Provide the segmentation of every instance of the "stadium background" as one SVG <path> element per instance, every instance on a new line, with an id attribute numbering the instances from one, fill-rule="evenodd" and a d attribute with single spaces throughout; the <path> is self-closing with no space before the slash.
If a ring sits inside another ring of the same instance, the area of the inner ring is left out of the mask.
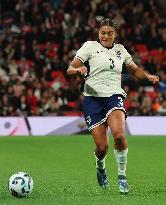
<path id="1" fill-rule="evenodd" d="M 0 137 L 0 205 L 52 205 L 57 204 L 70 205 L 117 205 L 121 204 L 128 205 L 166 205 L 166 189 L 165 185 L 166 173 L 166 154 L 165 149 L 166 137 L 159 137 L 161 133 L 166 135 L 165 117 L 166 113 L 166 51 L 165 2 L 154 0 L 37 0 L 0 0 L 0 135 L 21 135 L 24 129 L 24 135 L 33 135 L 29 137 Z M 96 181 L 96 173 L 93 154 L 94 144 L 90 135 L 85 134 L 82 112 L 82 103 L 83 97 L 79 90 L 80 81 L 82 80 L 80 76 L 66 76 L 66 70 L 76 51 L 84 41 L 96 38 L 96 26 L 101 19 L 107 17 L 116 18 L 120 25 L 119 34 L 119 42 L 125 45 L 138 65 L 142 65 L 150 73 L 159 75 L 160 83 L 154 86 L 150 83 L 131 78 L 124 69 L 123 86 L 128 95 L 125 104 L 128 114 L 127 134 L 131 134 L 131 129 L 138 129 L 142 136 L 127 136 L 129 145 L 128 167 L 127 172 L 131 190 L 128 196 L 122 196 L 118 194 L 117 177 L 117 170 L 113 154 L 113 139 L 110 137 L 110 150 L 107 157 L 107 169 L 110 185 L 107 190 L 101 190 Z M 29 173 L 34 179 L 34 190 L 28 199 L 15 199 L 9 195 L 7 183 L 10 176 L 20 170 Z M 59 131 L 65 131 L 71 137 L 61 136 L 51 137 L 52 131 L 57 126 Z M 72 135 L 72 129 L 68 130 L 68 126 L 78 133 L 78 125 L 85 135 Z M 40 132 L 48 137 L 36 137 Z M 63 123 L 67 118 L 71 118 L 67 123 Z M 49 118 L 48 123 L 44 120 Z M 64 119 L 59 122 L 59 118 Z M 22 130 L 17 130 L 18 126 Z M 150 133 L 150 136 L 144 135 Z M 58 128 L 62 124 L 61 129 Z"/>
<path id="2" fill-rule="evenodd" d="M 96 39 L 96 26 L 100 20 L 107 17 L 116 19 L 119 25 L 119 32 L 118 41 L 123 44 L 132 55 L 135 62 L 146 70 L 152 74 L 157 74 L 160 78 L 160 82 L 157 86 L 145 81 L 138 81 L 127 74 L 124 67 L 123 84 L 123 88 L 127 92 L 128 96 L 125 102 L 125 107 L 129 116 L 141 116 L 166 115 L 166 31 L 164 13 L 165 11 L 159 1 L 137 0 L 102 0 L 83 1 L 65 0 L 28 0 L 24 1 L 12 0 L 1 0 L 0 7 L 0 116 L 17 116 L 21 115 L 36 116 L 82 116 L 82 106 L 83 94 L 79 91 L 79 87 L 81 80 L 81 76 L 74 76 L 70 77 L 66 75 L 66 70 L 73 57 L 84 41 Z"/>

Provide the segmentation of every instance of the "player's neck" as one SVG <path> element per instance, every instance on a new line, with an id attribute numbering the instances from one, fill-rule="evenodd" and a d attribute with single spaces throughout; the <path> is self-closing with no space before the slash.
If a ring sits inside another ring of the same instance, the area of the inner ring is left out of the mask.
<path id="1" fill-rule="evenodd" d="M 103 44 L 99 41 L 98 41 L 103 47 L 108 49 L 112 49 L 114 47 L 114 43 L 113 43 L 109 46 L 105 47 L 107 46 L 102 45 Z"/>

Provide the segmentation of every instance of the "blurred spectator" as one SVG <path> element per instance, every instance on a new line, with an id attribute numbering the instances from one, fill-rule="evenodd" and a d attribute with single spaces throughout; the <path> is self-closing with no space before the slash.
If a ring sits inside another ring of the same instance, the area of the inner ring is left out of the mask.
<path id="1" fill-rule="evenodd" d="M 166 115 L 166 101 L 163 101 L 161 105 L 157 111 L 158 114 L 162 115 Z"/>
<path id="2" fill-rule="evenodd" d="M 28 89 L 27 94 L 26 100 L 27 102 L 28 107 L 29 105 L 30 111 L 33 115 L 33 112 L 35 114 L 36 113 L 37 105 L 37 99 L 34 94 L 32 89 Z"/>
<path id="3" fill-rule="evenodd" d="M 139 104 L 137 100 L 135 99 L 134 98 L 131 102 L 130 106 L 127 111 L 128 115 L 130 115 L 134 116 L 139 115 L 140 111 L 139 108 Z"/>
<path id="4" fill-rule="evenodd" d="M 22 114 L 27 115 L 31 114 L 30 113 L 30 109 L 27 102 L 26 97 L 25 95 L 22 95 L 20 99 L 20 106 L 19 110 Z"/>
<path id="5" fill-rule="evenodd" d="M 158 87 L 159 92 L 166 92 L 166 71 L 160 71 L 160 76 L 159 89 Z"/>
<path id="6" fill-rule="evenodd" d="M 81 76 L 74 76 L 70 77 L 66 76 L 66 70 L 73 57 L 84 41 L 96 39 L 96 28 L 100 20 L 104 18 L 115 18 L 119 25 L 119 33 L 117 41 L 125 45 L 126 49 L 131 53 L 135 62 L 149 72 L 153 74 L 158 74 L 160 78 L 159 85 L 154 85 L 145 81 L 139 81 L 128 74 L 125 67 L 122 82 L 124 89 L 128 95 L 124 104 L 129 115 L 165 115 L 166 87 L 166 35 L 165 18 L 162 14 L 163 10 L 157 1 L 122 0 L 112 1 L 103 0 L 81 1 L 67 0 L 63 1 L 59 0 L 17 1 L 1 0 L 0 23 L 0 115 L 4 116 L 8 115 L 12 116 L 17 115 L 64 115 L 68 111 L 73 111 L 79 115 L 82 108 L 83 95 L 79 90 L 81 80 Z"/>

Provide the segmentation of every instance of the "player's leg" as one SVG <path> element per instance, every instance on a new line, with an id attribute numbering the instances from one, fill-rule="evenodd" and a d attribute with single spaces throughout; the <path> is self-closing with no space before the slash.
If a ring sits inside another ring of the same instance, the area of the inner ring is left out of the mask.
<path id="1" fill-rule="evenodd" d="M 119 188 L 119 191 L 122 193 L 126 193 L 129 191 L 128 184 L 126 178 L 126 174 L 127 156 L 128 150 L 127 141 L 125 137 L 125 113 L 121 110 L 114 110 L 108 117 L 108 118 L 107 122 L 111 130 L 114 140 L 114 150 L 115 158 L 117 163 L 118 169 Z"/>
<path id="2" fill-rule="evenodd" d="M 96 164 L 97 168 L 102 169 L 106 168 L 105 167 L 105 158 L 107 154 L 109 145 L 109 139 L 107 133 L 107 128 L 105 124 L 102 124 L 98 126 L 93 129 L 92 129 L 91 133 L 93 137 L 96 147 L 94 152 L 95 154 L 96 160 L 97 158 Z"/>
<path id="3" fill-rule="evenodd" d="M 107 187 L 108 183 L 105 167 L 105 158 L 108 151 L 109 139 L 107 135 L 107 126 L 101 122 L 105 121 L 106 116 L 104 112 L 103 112 L 105 108 L 104 107 L 107 98 L 101 98 L 89 96 L 85 96 L 84 99 L 83 104 L 84 116 L 87 126 L 93 137 L 96 146 L 95 150 L 95 154 L 97 173 L 97 177 L 99 185 L 105 188 Z"/>
<path id="4" fill-rule="evenodd" d="M 97 177 L 99 185 L 105 188 L 108 186 L 108 181 L 106 173 L 105 164 L 105 158 L 107 154 L 109 145 L 109 139 L 107 133 L 107 126 L 104 124 L 102 124 L 98 126 L 94 128 L 93 128 L 91 132 L 95 143 L 96 147 L 94 152 L 96 161 L 97 175 Z"/>

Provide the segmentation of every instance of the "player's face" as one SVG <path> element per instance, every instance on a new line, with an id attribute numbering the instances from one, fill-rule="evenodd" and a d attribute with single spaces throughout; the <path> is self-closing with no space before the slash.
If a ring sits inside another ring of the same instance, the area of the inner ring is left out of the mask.
<path id="1" fill-rule="evenodd" d="M 116 36 L 116 32 L 114 28 L 109 26 L 102 26 L 99 30 L 99 39 L 101 44 L 105 47 L 111 47 L 113 43 Z"/>

